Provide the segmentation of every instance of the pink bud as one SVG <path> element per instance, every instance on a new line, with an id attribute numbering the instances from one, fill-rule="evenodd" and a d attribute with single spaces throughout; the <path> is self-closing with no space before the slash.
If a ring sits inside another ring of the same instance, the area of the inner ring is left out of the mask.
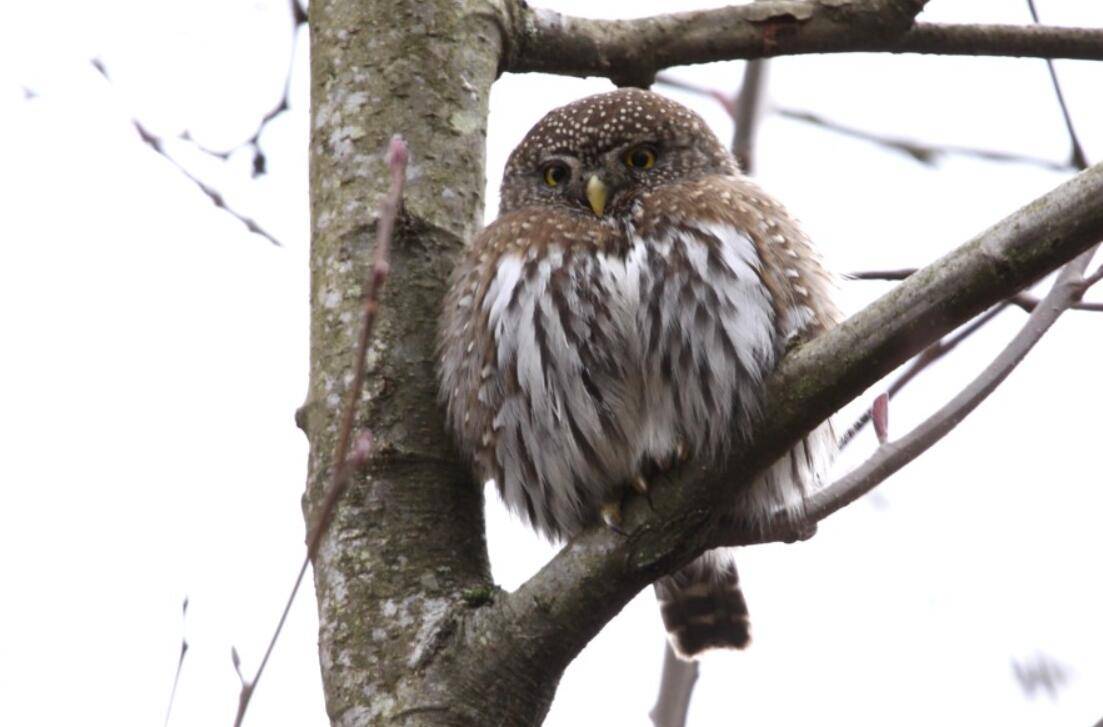
<path id="1" fill-rule="evenodd" d="M 871 410 L 871 416 L 878 441 L 881 444 L 885 444 L 888 440 L 889 393 L 883 393 L 874 400 Z"/>
<path id="2" fill-rule="evenodd" d="M 409 152 L 407 144 L 400 134 L 395 134 L 391 139 L 389 145 L 386 159 L 389 167 L 392 171 L 396 170 L 404 170 L 408 162 L 409 156 Z"/>

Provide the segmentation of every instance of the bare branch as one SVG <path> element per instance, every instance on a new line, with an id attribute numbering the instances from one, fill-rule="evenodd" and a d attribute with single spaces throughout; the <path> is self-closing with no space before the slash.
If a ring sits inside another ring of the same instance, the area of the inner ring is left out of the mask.
<path id="1" fill-rule="evenodd" d="M 168 725 L 172 714 L 176 694 L 185 659 L 189 646 L 186 637 L 182 635 L 180 649 L 176 668 L 168 702 L 164 723 L 165 727 Z M 185 596 L 182 605 L 182 617 L 186 618 L 189 599 Z"/>
<path id="2" fill-rule="evenodd" d="M 369 432 L 360 433 L 353 447 L 353 430 L 363 392 L 367 363 L 367 353 L 377 315 L 381 293 L 390 271 L 389 257 L 395 222 L 402 204 L 408 159 L 408 149 L 402 137 L 396 135 L 391 139 L 387 155 L 387 162 L 390 175 L 390 189 L 382 203 L 378 222 L 373 264 L 364 301 L 360 331 L 356 350 L 353 377 L 346 394 L 332 468 L 332 478 L 307 539 L 307 552 L 265 653 L 252 680 L 243 679 L 234 727 L 240 727 L 257 684 L 268 662 L 309 565 L 314 559 L 337 505 L 345 491 L 355 468 L 363 465 L 370 455 L 371 437 Z M 234 651 L 235 664 L 240 663 Z"/>
<path id="3" fill-rule="evenodd" d="M 913 23 L 926 0 L 868 0 L 862 3 L 819 0 L 776 0 L 708 10 L 654 16 L 631 20 L 592 20 L 568 16 L 516 2 L 509 13 L 511 42 L 503 70 L 514 72 L 542 72 L 579 76 L 606 76 L 620 85 L 650 85 L 657 71 L 677 65 L 811 53 L 866 52 L 915 53 L 979 56 L 984 55 L 1103 60 L 1103 29 L 1002 25 L 968 25 Z"/>
<path id="4" fill-rule="evenodd" d="M 654 727 L 685 727 L 689 704 L 699 673 L 699 661 L 685 661 L 677 657 L 668 643 L 665 648 L 661 681 L 658 700 L 649 715 Z"/>
<path id="5" fill-rule="evenodd" d="M 938 360 L 946 356 L 962 342 L 1007 308 L 1007 301 L 991 308 L 952 336 L 941 339 L 927 348 L 912 360 L 911 365 L 898 377 L 893 382 L 882 396 L 886 396 L 890 399 L 894 397 L 912 380 L 920 373 Z M 839 449 L 845 449 L 873 418 L 875 412 L 871 409 L 865 412 L 853 423 L 839 440 Z M 878 435 L 879 442 L 883 444 L 884 440 Z"/>
<path id="6" fill-rule="evenodd" d="M 242 214 L 227 204 L 221 193 L 193 174 L 166 150 L 163 139 L 151 131 L 135 118 L 131 117 L 131 121 L 141 141 L 151 149 L 169 162 L 204 193 L 213 204 L 235 218 L 251 232 L 263 237 L 276 246 L 282 246 L 279 240 L 263 228 L 253 219 Z M 101 59 L 94 58 L 89 62 L 107 81 L 111 80 L 106 68 Z"/>
<path id="7" fill-rule="evenodd" d="M 1085 284 L 1086 288 L 1092 286 L 1101 280 L 1103 280 L 1103 264 L 1097 270 L 1088 276 L 1085 277 Z M 1087 309 L 1083 306 L 1090 305 L 1098 305 L 1090 309 L 1093 310 L 1103 310 L 1103 304 L 1080 304 L 1081 309 Z"/>
<path id="8" fill-rule="evenodd" d="M 809 111 L 773 106 L 764 110 L 790 120 L 815 126 L 831 132 L 877 145 L 907 156 L 920 164 L 931 165 L 944 156 L 958 156 L 974 158 L 992 162 L 1025 164 L 1055 171 L 1067 171 L 1081 169 L 1070 162 L 1062 162 L 1018 153 L 956 145 L 935 145 L 895 136 L 875 133 L 846 125 Z M 695 84 L 665 73 L 656 75 L 656 83 L 710 98 L 720 104 L 735 121 L 737 135 L 739 130 L 735 101 L 722 92 Z"/>
<path id="9" fill-rule="evenodd" d="M 852 280 L 874 280 L 895 281 L 904 280 L 916 272 L 917 268 L 900 268 L 902 269 L 886 270 L 860 271 L 845 273 L 844 278 Z"/>
<path id="10" fill-rule="evenodd" d="M 761 115 L 767 65 L 767 60 L 752 60 L 747 62 L 741 87 L 735 102 L 733 118 L 735 128 L 732 145 L 732 152 L 741 169 L 748 174 L 753 174 L 753 150 L 756 132 Z"/>
<path id="11" fill-rule="evenodd" d="M 807 517 L 814 522 L 821 520 L 867 493 L 889 476 L 928 449 L 947 434 L 996 389 L 1056 321 L 1082 294 L 1085 288 L 1082 275 L 1095 252 L 1094 248 L 1081 254 L 1064 268 L 1050 291 L 1031 315 L 1021 330 L 1002 352 L 966 387 L 937 412 L 899 440 L 884 444 L 864 463 L 829 487 L 813 495 L 808 502 Z"/>
<path id="12" fill-rule="evenodd" d="M 299 38 L 299 30 L 309 21 L 306 12 L 299 4 L 298 0 L 288 0 L 293 24 L 292 31 L 292 45 L 281 96 L 275 105 L 261 117 L 252 135 L 242 143 L 230 149 L 218 150 L 205 147 L 195 140 L 187 130 L 180 135 L 181 139 L 189 141 L 198 149 L 204 153 L 224 161 L 240 148 L 248 148 L 252 150 L 252 176 L 256 177 L 267 173 L 267 158 L 259 146 L 260 138 L 270 123 L 290 108 L 290 96 L 292 76 Z"/>
<path id="13" fill-rule="evenodd" d="M 970 157 L 992 162 L 1026 164 L 1056 171 L 1067 171 L 1073 169 L 1083 169 L 1069 162 L 1059 162 L 1039 157 L 1008 152 L 955 145 L 933 145 L 901 137 L 881 134 L 856 128 L 826 118 L 821 115 L 808 111 L 777 107 L 772 110 L 782 117 L 816 126 L 838 134 L 868 142 L 905 155 L 920 163 L 929 165 L 935 163 L 941 156 L 957 156 Z"/>
<path id="14" fill-rule="evenodd" d="M 895 270 L 885 270 L 861 271 L 848 273 L 843 277 L 853 280 L 877 280 L 892 281 L 903 280 L 915 272 L 916 268 L 904 268 Z M 1033 311 L 1036 305 L 1040 302 L 1038 298 L 1024 292 L 1018 292 L 1006 300 L 1029 313 Z M 1083 302 L 1078 302 L 1071 306 L 1072 310 L 1103 312 L 1103 303 Z M 1103 278 L 1103 267 L 1086 279 L 1090 280 L 1098 280 L 1098 276 Z"/>
<path id="15" fill-rule="evenodd" d="M 1048 71 L 1052 84 L 1070 140 L 1070 164 L 1081 170 L 1087 168 L 1088 164 L 1087 158 L 1074 128 L 1065 98 L 1055 70 L 1052 59 L 1047 58 L 1046 62 Z M 1040 20 L 1033 0 L 1027 0 L 1028 7 L 1035 25 L 1040 25 Z"/>

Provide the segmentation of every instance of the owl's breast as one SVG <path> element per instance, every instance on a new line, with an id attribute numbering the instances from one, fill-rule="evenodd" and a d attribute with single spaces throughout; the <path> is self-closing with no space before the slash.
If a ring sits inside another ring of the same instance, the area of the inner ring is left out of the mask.
<path id="1" fill-rule="evenodd" d="M 759 272 L 761 264 L 751 238 L 737 227 L 719 223 L 678 219 L 642 227 L 630 225 L 628 235 L 634 255 L 640 258 L 636 322 L 645 390 L 645 455 L 661 459 L 675 449 L 687 449 L 698 455 L 718 456 L 747 435 L 760 407 L 764 379 L 775 366 L 780 348 L 773 299 Z"/>

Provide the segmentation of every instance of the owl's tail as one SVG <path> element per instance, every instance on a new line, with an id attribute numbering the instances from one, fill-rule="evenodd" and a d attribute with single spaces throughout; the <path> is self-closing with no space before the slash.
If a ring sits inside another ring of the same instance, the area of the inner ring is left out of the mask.
<path id="1" fill-rule="evenodd" d="M 734 562 L 725 554 L 718 551 L 710 551 L 677 572 L 655 582 L 655 589 L 663 620 L 673 649 L 682 659 L 692 659 L 705 650 L 716 648 L 744 648 L 750 641 L 748 608 L 740 586 Z"/>

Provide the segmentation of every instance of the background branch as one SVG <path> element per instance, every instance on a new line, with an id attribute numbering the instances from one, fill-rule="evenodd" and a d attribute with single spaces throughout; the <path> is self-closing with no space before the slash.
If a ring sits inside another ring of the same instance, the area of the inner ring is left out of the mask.
<path id="1" fill-rule="evenodd" d="M 276 246 L 282 246 L 281 242 L 252 218 L 241 213 L 227 203 L 221 193 L 193 174 L 166 150 L 163 138 L 153 133 L 136 118 L 132 117 L 131 121 L 141 141 L 152 150 L 166 160 L 195 185 L 214 205 L 239 221 L 251 232 L 263 237 Z M 103 62 L 96 57 L 89 62 L 109 83 L 111 79 Z"/>
<path id="2" fill-rule="evenodd" d="M 932 446 L 951 431 L 1000 385 L 1055 322 L 1084 292 L 1086 285 L 1083 274 L 1097 248 L 1091 248 L 1064 267 L 1050 291 L 1031 314 L 1024 326 L 1008 345 L 976 378 L 944 406 L 899 440 L 882 444 L 868 460 L 832 485 L 814 494 L 807 502 L 807 517 L 814 522 L 818 522 L 870 491 L 878 484 Z"/>
<path id="3" fill-rule="evenodd" d="M 931 365 L 951 352 L 961 343 L 1006 309 L 1009 303 L 1005 302 L 991 308 L 984 315 L 979 316 L 953 335 L 942 339 L 928 347 L 913 359 L 909 367 L 891 383 L 886 392 L 891 401 L 907 384 Z M 847 430 L 839 440 L 839 450 L 845 449 L 872 419 L 872 409 L 867 409 Z"/>
<path id="4" fill-rule="evenodd" d="M 934 165 L 942 156 L 963 156 L 992 162 L 1025 164 L 1056 171 L 1066 171 L 1084 169 L 1070 161 L 1056 161 L 1040 157 L 1010 152 L 957 145 L 936 145 L 901 137 L 864 130 L 838 122 L 811 111 L 775 106 L 767 106 L 759 112 L 772 113 L 790 120 L 818 127 L 831 132 L 870 143 L 904 155 L 921 164 Z M 740 142 L 738 137 L 741 126 L 740 114 L 746 114 L 733 99 L 723 92 L 686 81 L 668 73 L 661 73 L 656 76 L 656 83 L 710 98 L 720 104 L 734 121 L 736 140 L 733 144 L 734 149 Z"/>
<path id="5" fill-rule="evenodd" d="M 685 727 L 689 704 L 699 673 L 699 661 L 683 661 L 676 656 L 668 642 L 665 647 L 661 679 L 658 700 L 649 715 L 654 727 Z"/>
<path id="6" fill-rule="evenodd" d="M 758 122 L 762 112 L 767 64 L 767 60 L 750 60 L 746 65 L 741 86 L 735 102 L 733 115 L 734 131 L 731 149 L 734 157 L 744 173 L 752 174 L 754 170 L 754 145 Z"/>
<path id="7" fill-rule="evenodd" d="M 198 150 L 224 161 L 228 160 L 233 153 L 242 148 L 249 148 L 252 153 L 252 176 L 257 177 L 267 173 L 267 158 L 260 146 L 260 138 L 271 122 L 290 109 L 290 98 L 292 75 L 299 41 L 300 29 L 308 23 L 308 15 L 299 4 L 298 0 L 288 0 L 293 25 L 292 30 L 292 41 L 282 93 L 275 105 L 262 115 L 252 135 L 242 143 L 232 148 L 224 150 L 211 149 L 199 144 L 187 130 L 180 135 L 181 139 L 192 142 Z"/>

